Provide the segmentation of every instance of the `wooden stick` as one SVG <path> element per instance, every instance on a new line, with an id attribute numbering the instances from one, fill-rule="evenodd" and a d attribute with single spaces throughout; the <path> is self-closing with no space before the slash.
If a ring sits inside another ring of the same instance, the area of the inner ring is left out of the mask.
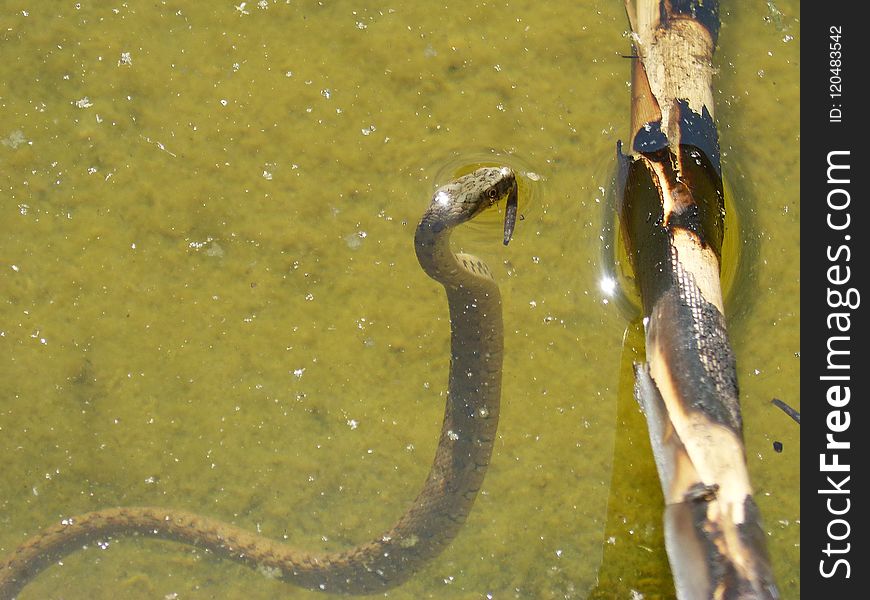
<path id="1" fill-rule="evenodd" d="M 646 362 L 635 366 L 636 395 L 644 412 L 665 501 L 665 542 L 678 597 L 682 600 L 716 599 L 773 599 L 779 597 L 770 569 L 758 510 L 753 498 L 745 458 L 734 356 L 727 335 L 719 274 L 724 225 L 724 198 L 712 93 L 712 58 L 718 35 L 718 3 L 705 0 L 625 0 L 633 37 L 631 151 L 625 156 L 620 147 L 620 223 L 640 289 L 644 314 Z"/>

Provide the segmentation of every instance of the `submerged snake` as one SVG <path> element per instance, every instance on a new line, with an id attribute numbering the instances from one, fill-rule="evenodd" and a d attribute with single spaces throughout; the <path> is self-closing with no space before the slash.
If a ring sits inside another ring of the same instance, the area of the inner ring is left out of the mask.
<path id="1" fill-rule="evenodd" d="M 503 341 L 500 292 L 486 265 L 475 256 L 452 253 L 449 238 L 452 230 L 502 200 L 506 200 L 504 244 L 510 240 L 517 210 L 517 180 L 509 168 L 483 167 L 437 189 L 415 232 L 415 250 L 423 271 L 444 286 L 448 300 L 451 330 L 451 351 L 447 401 L 440 439 L 429 475 L 411 507 L 386 533 L 367 543 L 343 552 L 319 555 L 301 552 L 284 544 L 218 520 L 185 511 L 151 507 L 122 507 L 99 510 L 65 519 L 30 538 L 0 562 L 0 600 L 12 600 L 33 577 L 65 555 L 112 536 L 140 534 L 190 544 L 276 575 L 279 579 L 313 590 L 352 594 L 374 593 L 399 585 L 448 545 L 465 521 L 484 479 L 496 437 L 501 385 Z"/>

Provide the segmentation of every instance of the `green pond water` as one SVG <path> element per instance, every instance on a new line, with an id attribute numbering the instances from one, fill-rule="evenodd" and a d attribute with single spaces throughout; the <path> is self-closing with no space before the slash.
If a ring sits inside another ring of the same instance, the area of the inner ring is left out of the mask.
<path id="1" fill-rule="evenodd" d="M 340 550 L 381 535 L 407 507 L 427 474 L 441 425 L 447 376 L 449 327 L 443 290 L 420 270 L 413 253 L 413 230 L 440 176 L 473 161 L 507 162 L 524 172 L 526 204 L 512 244 L 504 248 L 497 219 L 456 232 L 455 245 L 486 259 L 502 287 L 505 324 L 504 396 L 498 441 L 481 495 L 457 539 L 408 583 L 385 594 L 388 598 L 673 598 L 674 592 L 661 537 L 662 499 L 643 419 L 632 396 L 631 362 L 643 345 L 639 326 L 601 291 L 609 181 L 617 141 L 629 137 L 629 40 L 622 2 L 137 2 L 123 2 L 3 2 L 0 17 L 0 514 L 0 556 L 45 526 L 82 512 L 123 504 L 178 507 L 230 521 L 306 550 Z M 799 355 L 799 1 L 724 3 L 717 55 L 716 106 L 725 169 L 741 226 L 736 244 L 743 262 L 728 304 L 729 327 L 738 362 L 748 463 L 783 598 L 799 598 L 799 427 L 769 401 L 777 396 L 799 410 Z M 198 550 L 167 542 L 128 537 L 75 553 L 33 580 L 20 599 L 86 599 L 323 598 Z"/>

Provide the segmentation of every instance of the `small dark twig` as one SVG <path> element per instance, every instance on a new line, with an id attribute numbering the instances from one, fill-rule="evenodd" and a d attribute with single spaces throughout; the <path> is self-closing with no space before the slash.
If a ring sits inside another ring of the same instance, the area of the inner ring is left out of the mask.
<path id="1" fill-rule="evenodd" d="M 795 421 L 800 425 L 800 413 L 791 407 L 781 400 L 777 398 L 773 398 L 771 402 L 782 410 Z"/>

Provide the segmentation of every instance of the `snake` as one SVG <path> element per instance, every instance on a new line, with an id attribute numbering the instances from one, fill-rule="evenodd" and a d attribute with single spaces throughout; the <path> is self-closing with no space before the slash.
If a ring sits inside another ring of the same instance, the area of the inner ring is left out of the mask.
<path id="1" fill-rule="evenodd" d="M 449 238 L 456 227 L 505 201 L 504 245 L 510 241 L 516 219 L 518 186 L 516 174 L 508 167 L 487 166 L 458 177 L 437 188 L 416 229 L 414 242 L 417 260 L 425 273 L 444 287 L 448 301 L 451 334 L 447 400 L 440 438 L 428 476 L 413 503 L 391 528 L 377 538 L 347 550 L 322 554 L 309 553 L 226 522 L 184 510 L 142 506 L 106 508 L 65 518 L 27 539 L 0 561 L 0 600 L 13 600 L 30 580 L 65 556 L 93 544 L 103 544 L 109 539 L 133 535 L 171 540 L 209 551 L 218 557 L 234 560 L 278 579 L 311 590 L 356 595 L 381 592 L 404 583 L 426 563 L 446 548 L 465 522 L 480 489 L 492 455 L 498 425 L 503 359 L 503 329 L 500 290 L 487 265 L 474 255 L 453 252 Z"/>

